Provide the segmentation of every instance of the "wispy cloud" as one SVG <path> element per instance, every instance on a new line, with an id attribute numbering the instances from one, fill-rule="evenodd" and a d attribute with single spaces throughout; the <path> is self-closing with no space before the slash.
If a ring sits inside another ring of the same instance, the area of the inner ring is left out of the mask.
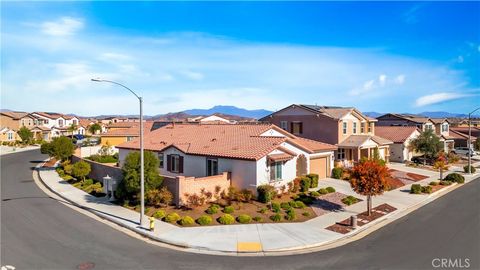
<path id="1" fill-rule="evenodd" d="M 408 24 L 416 24 L 419 20 L 419 11 L 426 5 L 423 3 L 417 3 L 419 4 L 415 4 L 402 15 L 404 22 Z"/>
<path id="2" fill-rule="evenodd" d="M 470 95 L 462 93 L 444 92 L 439 92 L 441 93 L 437 93 L 423 96 L 416 99 L 415 104 L 418 108 L 419 107 L 436 104 L 443 102 L 444 102 L 461 98 L 467 97 Z"/>
<path id="3" fill-rule="evenodd" d="M 73 35 L 76 31 L 81 30 L 84 26 L 83 20 L 78 18 L 67 17 L 63 17 L 58 20 L 54 21 L 50 21 L 44 22 L 40 24 L 41 31 L 45 34 L 59 37 L 64 36 L 68 36 Z"/>
<path id="4" fill-rule="evenodd" d="M 361 87 L 357 87 L 349 91 L 349 95 L 355 96 L 367 94 L 372 93 L 374 90 L 390 88 L 394 88 L 399 85 L 402 85 L 405 81 L 405 75 L 401 74 L 396 76 L 392 78 L 384 74 L 380 74 L 377 79 L 372 79 L 365 82 L 363 84 Z"/>

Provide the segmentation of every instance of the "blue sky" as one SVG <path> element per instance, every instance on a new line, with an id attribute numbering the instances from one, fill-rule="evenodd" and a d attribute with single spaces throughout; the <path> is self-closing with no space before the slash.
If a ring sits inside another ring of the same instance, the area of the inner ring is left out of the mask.
<path id="1" fill-rule="evenodd" d="M 62 2 L 58 3 L 2 2 L 1 32 L 2 36 L 1 108 L 30 111 L 34 110 L 68 112 L 86 115 L 119 113 L 126 114 L 137 113 L 137 107 L 133 97 L 118 87 L 88 81 L 95 76 L 124 83 L 144 96 L 146 113 L 151 115 L 194 108 L 207 108 L 217 105 L 233 105 L 249 109 L 279 109 L 293 103 L 354 106 L 364 111 L 399 112 L 446 111 L 464 113 L 480 105 L 480 3 L 414 2 L 366 2 L 360 3 L 338 2 L 221 2 Z"/>

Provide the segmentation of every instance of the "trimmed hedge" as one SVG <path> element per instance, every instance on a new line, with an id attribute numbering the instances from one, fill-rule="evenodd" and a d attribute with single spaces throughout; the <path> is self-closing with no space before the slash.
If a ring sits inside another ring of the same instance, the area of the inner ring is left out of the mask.
<path id="1" fill-rule="evenodd" d="M 310 173 L 312 174 L 307 174 L 307 178 L 308 176 L 311 180 L 310 188 L 314 188 L 318 187 L 319 175 L 314 173 Z"/>
<path id="2" fill-rule="evenodd" d="M 466 164 L 463 168 L 465 173 L 468 173 L 468 170 L 469 166 L 467 165 Z M 476 171 L 475 167 L 471 166 L 470 165 L 471 173 L 475 173 Z"/>
<path id="3" fill-rule="evenodd" d="M 180 219 L 179 223 L 181 224 L 179 225 L 186 226 L 190 226 L 194 224 L 195 223 L 194 219 L 189 216 L 184 216 L 184 217 Z"/>
<path id="4" fill-rule="evenodd" d="M 211 217 L 207 215 L 203 215 L 197 219 L 197 223 L 202 226 L 208 225 L 212 223 L 212 217 Z"/>
<path id="5" fill-rule="evenodd" d="M 311 182 L 312 182 L 310 178 L 308 177 L 302 177 L 300 180 L 300 190 L 303 192 L 307 192 L 311 186 Z"/>
<path id="6" fill-rule="evenodd" d="M 220 207 L 220 206 L 216 204 L 211 204 L 213 205 L 210 205 L 206 211 L 209 214 L 215 214 L 219 211 Z"/>
<path id="7" fill-rule="evenodd" d="M 437 181 L 433 181 L 428 184 L 432 186 L 436 186 L 440 183 Z"/>
<path id="8" fill-rule="evenodd" d="M 329 187 L 326 188 L 326 190 L 328 193 L 332 193 L 336 191 L 335 188 L 329 186 Z"/>
<path id="9" fill-rule="evenodd" d="M 295 201 L 295 205 L 294 208 L 297 208 L 302 209 L 306 207 L 307 206 L 303 203 L 305 202 L 299 201 Z"/>
<path id="10" fill-rule="evenodd" d="M 238 215 L 237 220 L 238 222 L 244 224 L 250 223 L 252 220 L 252 219 L 249 215 L 243 214 L 239 216 Z"/>
<path id="11" fill-rule="evenodd" d="M 234 207 L 232 206 L 225 206 L 223 212 L 227 214 L 230 214 L 234 212 Z"/>
<path id="12" fill-rule="evenodd" d="M 358 199 L 355 197 L 350 195 L 346 197 L 341 200 L 344 204 L 348 205 L 348 206 L 358 202 Z"/>
<path id="13" fill-rule="evenodd" d="M 421 192 L 423 193 L 427 193 L 428 194 L 432 193 L 432 186 L 422 186 L 421 188 Z"/>
<path id="14" fill-rule="evenodd" d="M 312 196 L 316 197 L 320 196 L 320 193 L 316 191 L 313 191 L 309 194 Z"/>
<path id="15" fill-rule="evenodd" d="M 446 181 L 448 181 L 460 183 L 464 183 L 465 179 L 463 176 L 457 173 L 450 173 L 443 179 Z"/>
<path id="16" fill-rule="evenodd" d="M 176 221 L 180 220 L 180 216 L 177 213 L 173 212 L 175 213 L 171 213 L 167 215 L 166 214 L 165 220 L 166 222 L 173 223 L 178 222 Z"/>
<path id="17" fill-rule="evenodd" d="M 258 216 L 256 216 L 252 219 L 257 222 L 262 222 L 263 221 L 262 217 Z"/>
<path id="18" fill-rule="evenodd" d="M 272 186 L 268 185 L 264 184 L 266 185 L 261 185 L 257 187 L 257 200 L 263 203 L 267 203 L 271 201 L 273 199 L 276 194 L 275 188 Z"/>
<path id="19" fill-rule="evenodd" d="M 153 215 L 153 217 L 159 219 L 163 219 L 166 215 L 165 211 L 163 210 L 160 210 L 156 211 Z"/>
<path id="20" fill-rule="evenodd" d="M 410 193 L 415 194 L 421 194 L 422 190 L 422 188 L 420 184 L 412 184 L 411 188 Z"/>
<path id="21" fill-rule="evenodd" d="M 343 168 L 339 167 L 337 167 L 332 169 L 332 177 L 336 179 L 341 179 L 343 174 Z"/>
<path id="22" fill-rule="evenodd" d="M 232 215 L 228 214 L 225 214 L 221 216 L 218 220 L 218 222 L 224 225 L 229 225 L 235 223 L 235 219 Z"/>
<path id="23" fill-rule="evenodd" d="M 450 181 L 440 181 L 440 185 L 444 185 L 445 186 L 451 185 L 453 183 Z"/>
<path id="24" fill-rule="evenodd" d="M 322 188 L 317 191 L 322 195 L 323 195 L 330 193 L 326 190 L 328 189 Z"/>

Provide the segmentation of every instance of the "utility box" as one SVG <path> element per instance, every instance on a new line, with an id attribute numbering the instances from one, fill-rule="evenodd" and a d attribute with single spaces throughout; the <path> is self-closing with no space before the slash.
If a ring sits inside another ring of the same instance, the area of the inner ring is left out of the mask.
<path id="1" fill-rule="evenodd" d="M 114 178 L 112 178 L 108 175 L 104 177 L 103 178 L 103 191 L 109 199 L 110 201 L 114 201 L 115 199 L 115 195 L 114 195 L 118 185 L 117 182 L 118 181 Z"/>
<path id="2" fill-rule="evenodd" d="M 357 229 L 357 216 L 353 215 L 352 215 L 350 219 L 352 228 L 355 229 Z"/>

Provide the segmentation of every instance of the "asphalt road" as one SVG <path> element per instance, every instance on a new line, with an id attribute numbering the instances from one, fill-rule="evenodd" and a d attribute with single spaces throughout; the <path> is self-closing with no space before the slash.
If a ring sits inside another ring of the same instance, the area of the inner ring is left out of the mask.
<path id="1" fill-rule="evenodd" d="M 469 259 L 470 269 L 480 269 L 480 180 L 465 185 L 407 216 L 388 225 L 360 240 L 338 248 L 309 254 L 277 257 L 232 257 L 201 255 L 176 251 L 152 245 L 131 237 L 74 210 L 49 197 L 38 188 L 32 178 L 32 168 L 45 157 L 37 150 L 1 156 L 1 265 L 12 265 L 19 269 L 80 269 L 79 265 L 86 262 L 93 263 L 94 269 L 292 269 L 448 269 L 432 267 L 432 259 L 439 258 L 461 259 L 466 267 L 465 259 Z"/>

